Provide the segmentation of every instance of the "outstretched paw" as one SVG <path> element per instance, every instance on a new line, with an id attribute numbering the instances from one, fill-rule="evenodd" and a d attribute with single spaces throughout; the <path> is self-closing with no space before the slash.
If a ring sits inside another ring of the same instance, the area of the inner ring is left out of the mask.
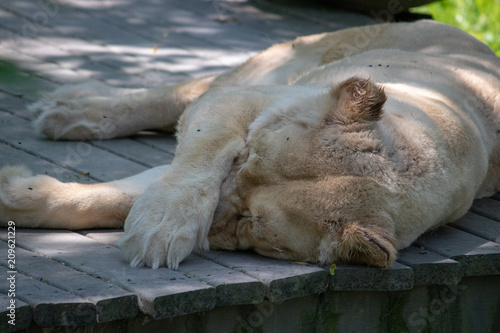
<path id="1" fill-rule="evenodd" d="M 125 223 L 125 234 L 118 243 L 126 258 L 132 266 L 148 266 L 154 268 L 165 266 L 172 269 L 177 269 L 178 265 L 196 248 L 208 250 L 209 246 L 207 235 L 212 221 L 214 206 L 212 200 L 201 202 L 190 196 L 188 191 L 180 189 L 162 189 L 162 185 L 157 185 L 149 188 L 135 203 Z M 196 201 L 200 202 L 196 208 L 191 204 Z"/>
<path id="2" fill-rule="evenodd" d="M 165 217 L 158 225 L 146 230 L 137 230 L 132 233 L 127 233 L 120 239 L 119 244 L 131 266 L 146 266 L 156 268 L 162 266 L 166 266 L 172 269 L 176 269 L 182 260 L 188 256 L 196 246 L 196 227 L 192 225 L 182 226 L 176 225 L 175 221 L 170 221 Z"/>

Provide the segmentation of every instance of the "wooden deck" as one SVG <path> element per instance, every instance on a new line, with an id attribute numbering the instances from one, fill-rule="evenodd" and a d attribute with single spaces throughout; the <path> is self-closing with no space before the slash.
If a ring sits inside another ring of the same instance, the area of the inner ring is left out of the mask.
<path id="1" fill-rule="evenodd" d="M 60 332 L 343 332 L 500 332 L 500 195 L 477 202 L 465 217 L 422 238 L 401 254 L 397 263 L 390 269 L 338 266 L 332 275 L 329 268 L 302 263 L 273 260 L 249 253 L 217 252 L 194 253 L 177 270 L 128 267 L 114 243 L 121 235 L 121 230 L 88 230 L 80 232 L 15 229 L 15 267 L 8 267 L 8 230 L 0 230 L 0 252 L 5 260 L 0 261 L 0 332 Z M 24 70 L 25 83 L 0 81 L 0 167 L 7 164 L 27 164 L 34 172 L 53 176 L 63 181 L 96 182 L 118 179 L 172 161 L 176 144 L 174 138 L 163 134 L 144 132 L 130 138 L 108 141 L 78 142 L 54 142 L 35 135 L 25 105 L 36 100 L 38 90 L 49 90 L 63 84 L 97 80 L 116 86 L 153 87 L 228 69 L 268 46 L 298 36 L 375 22 L 372 18 L 350 13 L 311 7 L 284 6 L 262 0 L 242 1 L 80 0 L 39 1 L 18 0 L 0 2 L 0 59 L 15 62 Z M 15 299 L 15 326 L 8 323 L 11 299 Z M 15 298 L 8 296 L 14 286 Z"/>

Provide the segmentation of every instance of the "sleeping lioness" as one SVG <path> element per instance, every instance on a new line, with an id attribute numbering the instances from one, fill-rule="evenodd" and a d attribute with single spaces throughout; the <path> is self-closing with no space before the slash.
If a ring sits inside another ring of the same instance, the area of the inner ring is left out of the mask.
<path id="1" fill-rule="evenodd" d="M 431 21 L 376 25 L 305 37 L 271 47 L 230 72 L 149 91 L 116 89 L 96 84 L 62 87 L 30 107 L 38 130 L 49 137 L 62 140 L 103 139 L 130 135 L 144 129 L 166 130 L 177 125 L 178 148 L 173 163 L 122 180 L 93 185 L 65 183 L 44 175 L 33 176 L 23 167 L 5 167 L 0 173 L 0 221 L 14 220 L 19 227 L 65 228 L 70 229 L 124 226 L 125 232 L 119 243 L 131 265 L 174 268 L 195 249 L 252 249 L 265 256 L 322 263 L 359 263 L 387 267 L 395 261 L 398 250 L 408 246 L 422 233 L 457 219 L 466 212 L 475 198 L 493 195 L 500 187 L 500 61 L 488 47 L 458 29 Z"/>

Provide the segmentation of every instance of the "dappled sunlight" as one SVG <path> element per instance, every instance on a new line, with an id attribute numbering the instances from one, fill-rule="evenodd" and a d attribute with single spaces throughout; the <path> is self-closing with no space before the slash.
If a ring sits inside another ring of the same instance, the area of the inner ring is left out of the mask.
<path id="1" fill-rule="evenodd" d="M 146 6 L 144 11 L 138 12 L 127 7 L 137 5 L 136 1 L 97 2 L 73 1 L 64 2 L 57 7 L 46 9 L 22 2 L 5 4 L 7 11 L 0 6 L 0 17 L 5 18 L 0 28 L 6 27 L 10 32 L 6 34 L 0 34 L 0 44 L 13 55 L 3 58 L 16 63 L 19 67 L 36 73 L 44 78 L 58 82 L 69 81 L 66 73 L 42 69 L 35 64 L 41 60 L 30 59 L 30 55 L 35 48 L 37 56 L 63 68 L 76 71 L 81 77 L 80 81 L 91 78 L 101 80 L 113 85 L 119 85 L 119 76 L 115 73 L 117 69 L 127 75 L 143 78 L 135 81 L 131 76 L 125 81 L 122 77 L 123 86 L 156 86 L 164 84 L 172 84 L 188 77 L 219 73 L 243 62 L 257 50 L 263 46 L 241 39 L 218 35 L 227 30 L 227 26 L 217 22 L 208 15 L 197 13 L 182 9 L 168 10 L 169 4 L 157 3 L 153 7 Z M 214 47 L 209 41 L 205 41 L 206 36 L 213 36 L 212 40 L 219 40 L 221 47 Z M 144 78 L 156 75 L 155 84 L 143 84 Z M 111 17 L 102 16 L 103 9 L 113 8 Z M 23 16 L 38 18 L 43 17 L 39 21 L 23 19 Z M 25 56 L 17 58 L 14 54 L 19 52 Z M 71 7 L 77 8 L 82 11 L 71 11 Z M 89 20 L 98 24 L 88 24 Z M 143 35 L 142 31 L 148 31 L 147 35 Z M 159 5 L 164 11 L 159 11 Z M 140 35 L 134 32 L 141 31 Z M 132 11 L 134 15 L 128 15 Z M 236 46 L 231 48 L 232 43 Z"/>
<path id="2" fill-rule="evenodd" d="M 128 3 L 134 2 L 134 0 L 108 0 L 104 1 L 98 0 L 77 0 L 75 1 L 67 2 L 64 4 L 75 8 L 101 10 L 110 8 L 114 8 L 118 6 L 124 6 Z"/>
<path id="3" fill-rule="evenodd" d="M 221 72 L 238 65 L 260 50 L 300 35 L 322 32 L 325 27 L 309 25 L 304 21 L 291 30 L 290 17 L 272 6 L 256 7 L 246 1 L 190 1 L 175 3 L 152 0 L 141 2 L 141 11 L 137 10 L 137 0 L 121 1 L 65 1 L 44 6 L 38 3 L 20 1 L 4 3 L 0 6 L 0 28 L 5 28 L 10 33 L 0 35 L 0 46 L 28 57 L 7 57 L 11 61 L 16 61 L 20 67 L 35 73 L 48 80 L 67 83 L 69 76 L 65 73 L 37 67 L 34 63 L 43 60 L 76 72 L 72 82 L 96 79 L 115 86 L 155 86 L 174 83 L 189 77 L 197 77 Z M 157 76 L 144 85 L 144 77 Z M 37 60 L 29 58 L 36 49 Z M 265 26 L 265 32 L 254 33 Z M 338 24 L 343 24 L 341 15 Z M 348 18 L 353 19 L 352 13 Z"/>

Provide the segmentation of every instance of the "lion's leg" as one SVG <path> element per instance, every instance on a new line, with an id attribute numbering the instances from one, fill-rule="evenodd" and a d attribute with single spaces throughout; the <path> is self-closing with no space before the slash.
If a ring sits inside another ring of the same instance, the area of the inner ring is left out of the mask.
<path id="1" fill-rule="evenodd" d="M 63 183 L 54 178 L 44 175 L 33 176 L 29 170 L 22 166 L 7 166 L 0 170 L 0 224 L 4 225 L 10 220 L 14 221 L 18 227 L 79 229 L 101 227 L 121 227 L 133 204 L 149 185 L 153 183 L 165 173 L 168 166 L 157 167 L 124 179 L 105 183 L 95 184 Z"/>
<path id="2" fill-rule="evenodd" d="M 184 82 L 173 86 L 150 89 L 135 89 L 113 88 L 97 82 L 62 87 L 46 95 L 39 101 L 29 107 L 34 119 L 35 128 L 41 133 L 51 138 L 67 140 L 79 140 L 106 139 L 127 136 L 146 129 L 159 130 L 172 130 L 186 106 L 208 89 L 215 76 L 211 76 Z"/>
<path id="3" fill-rule="evenodd" d="M 249 126 L 261 110 L 264 100 L 262 92 L 228 88 L 207 93 L 189 107 L 181 120 L 179 127 L 181 136 L 174 160 L 162 179 L 148 188 L 142 196 L 135 202 L 125 223 L 125 234 L 118 243 L 133 266 L 150 266 L 154 268 L 165 265 L 175 269 L 182 260 L 191 253 L 194 248 L 208 249 L 209 245 L 207 236 L 219 201 L 221 185 L 233 165 L 235 159 L 245 147 L 245 140 Z"/>

